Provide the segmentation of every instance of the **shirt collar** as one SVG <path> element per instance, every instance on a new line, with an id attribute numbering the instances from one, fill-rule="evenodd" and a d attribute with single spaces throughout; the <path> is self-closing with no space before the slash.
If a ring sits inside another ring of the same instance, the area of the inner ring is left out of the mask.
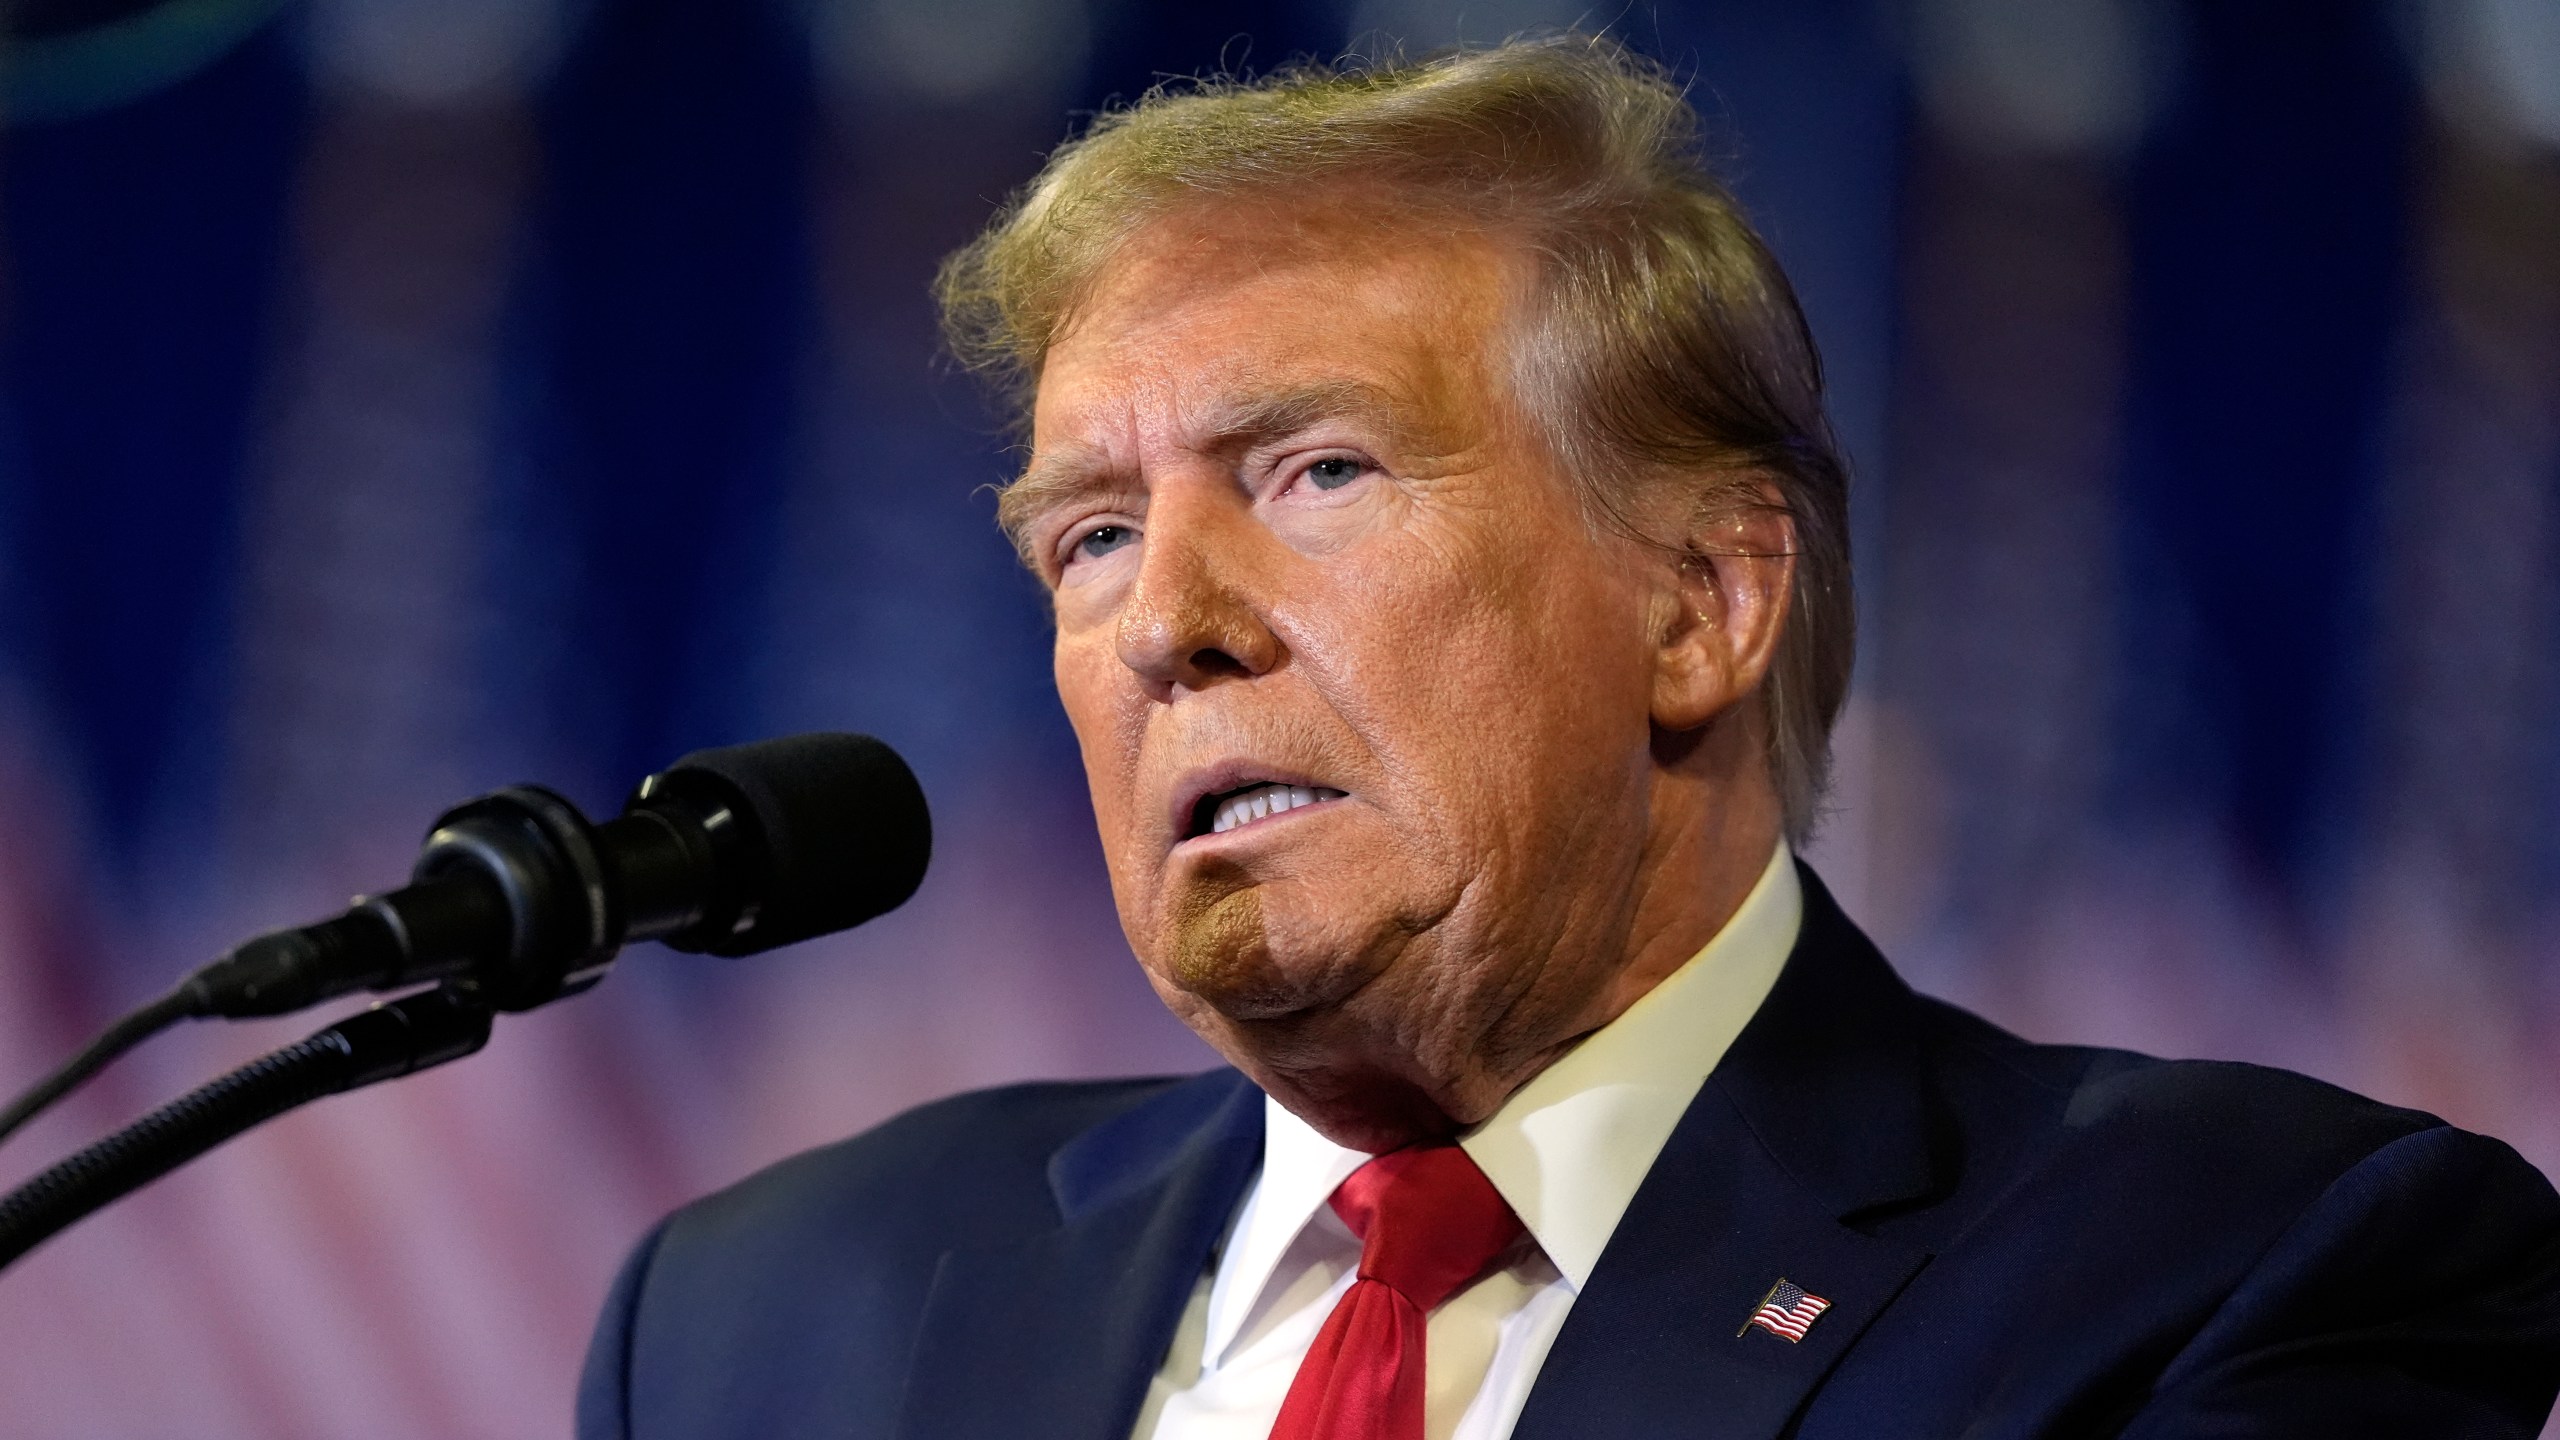
<path id="1" fill-rule="evenodd" d="M 1643 1179 L 1707 1077 L 1773 986 L 1801 927 L 1803 898 L 1790 853 L 1782 843 L 1736 914 L 1700 952 L 1608 1024 L 1534 1076 L 1476 1131 L 1461 1141 L 1559 1270 L 1579 1291 Z"/>
<path id="2" fill-rule="evenodd" d="M 1542 1070 L 1461 1142 L 1570 1285 L 1582 1288 L 1640 1183 L 1709 1074 L 1774 985 L 1801 928 L 1803 896 L 1788 847 L 1781 843 L 1743 904 L 1705 947 L 1613 1021 Z M 1266 1101 L 1264 1165 L 1236 1223 L 1212 1286 L 1202 1355 L 1212 1367 L 1219 1363 L 1283 1258 L 1340 1183 L 1371 1156 L 1334 1144 L 1275 1101 Z"/>

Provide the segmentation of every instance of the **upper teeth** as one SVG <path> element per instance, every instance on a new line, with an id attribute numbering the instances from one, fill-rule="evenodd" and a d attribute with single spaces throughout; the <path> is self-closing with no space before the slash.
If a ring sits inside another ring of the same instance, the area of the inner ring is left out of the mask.
<path id="1" fill-rule="evenodd" d="M 1321 800 L 1341 798 L 1344 792 L 1323 787 L 1268 783 L 1233 794 L 1218 803 L 1212 819 L 1211 833 L 1218 833 L 1298 807 L 1314 804 Z"/>

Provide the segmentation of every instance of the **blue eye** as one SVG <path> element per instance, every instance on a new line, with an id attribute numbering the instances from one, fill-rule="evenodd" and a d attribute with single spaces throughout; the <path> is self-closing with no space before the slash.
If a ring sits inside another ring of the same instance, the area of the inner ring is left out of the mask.
<path id="1" fill-rule="evenodd" d="M 1102 525 L 1087 533 L 1075 543 L 1076 554 L 1086 558 L 1096 558 L 1122 547 L 1136 537 L 1136 532 L 1129 527 L 1118 525 Z"/>
<path id="2" fill-rule="evenodd" d="M 1359 477 L 1364 468 L 1360 461 L 1346 457 L 1331 457 L 1313 462 L 1304 473 L 1307 479 L 1320 490 L 1335 490 L 1350 483 Z"/>

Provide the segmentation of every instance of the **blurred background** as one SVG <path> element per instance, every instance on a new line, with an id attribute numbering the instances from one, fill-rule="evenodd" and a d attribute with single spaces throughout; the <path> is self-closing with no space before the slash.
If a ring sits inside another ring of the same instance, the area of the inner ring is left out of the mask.
<path id="1" fill-rule="evenodd" d="M 2284 1064 L 2499 1135 L 2560 1173 L 2560 17 L 2556 0 L 1771 0 L 1606 6 L 1426 0 L 17 0 L 0 63 L 0 1089 L 33 1080 L 100 1024 L 234 941 L 397 882 L 432 816 L 470 793 L 539 778 L 597 810 L 684 749 L 812 727 L 875 731 L 911 757 L 937 809 L 936 868 L 915 902 L 861 932 L 747 962 L 636 950 L 593 995 L 515 1019 L 471 1062 L 293 1115 L 65 1235 L 0 1279 L 0 1427 L 13 1437 L 508 1437 L 562 1434 L 584 1334 L 620 1254 L 666 1207 L 927 1097 L 1017 1077 L 1168 1071 L 1211 1061 L 1140 983 L 1112 916 L 1073 746 L 1047 682 L 1044 604 L 994 531 L 986 486 L 1009 473 L 997 418 L 936 353 L 926 279 L 1081 114 L 1168 76 L 1571 25 L 1609 29 L 1690 81 L 1724 165 L 1794 274 L 1824 345 L 1856 480 L 1864 652 L 1819 866 L 1912 979 L 2033 1036 Z M 0 1154 L 6 1182 L 316 1020 L 184 1031 L 144 1051 Z"/>

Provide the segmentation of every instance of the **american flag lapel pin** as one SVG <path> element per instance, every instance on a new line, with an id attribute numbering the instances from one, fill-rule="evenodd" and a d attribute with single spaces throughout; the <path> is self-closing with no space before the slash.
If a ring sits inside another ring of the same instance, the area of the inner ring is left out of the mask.
<path id="1" fill-rule="evenodd" d="M 1735 1334 L 1739 1339 L 1755 1325 L 1792 1343 L 1800 1342 L 1809 1328 L 1830 1305 L 1828 1300 L 1811 1294 L 1781 1276 Z"/>

